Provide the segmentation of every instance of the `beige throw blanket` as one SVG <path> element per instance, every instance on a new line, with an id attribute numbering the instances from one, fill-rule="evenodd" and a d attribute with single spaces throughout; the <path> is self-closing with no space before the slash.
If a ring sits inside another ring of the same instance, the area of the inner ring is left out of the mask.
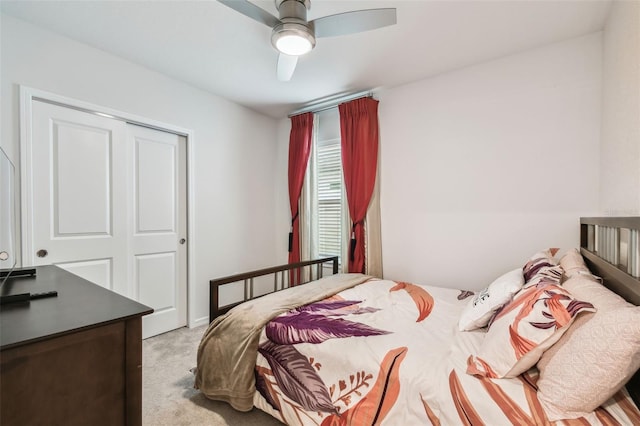
<path id="1" fill-rule="evenodd" d="M 271 319 L 282 313 L 302 305 L 320 300 L 369 280 L 370 276 L 359 274 L 338 274 L 307 284 L 280 291 L 243 303 L 212 322 L 206 331 L 198 348 L 195 387 L 210 399 L 228 402 L 235 410 L 248 411 L 252 410 L 255 385 L 254 372 L 260 335 L 263 326 Z"/>

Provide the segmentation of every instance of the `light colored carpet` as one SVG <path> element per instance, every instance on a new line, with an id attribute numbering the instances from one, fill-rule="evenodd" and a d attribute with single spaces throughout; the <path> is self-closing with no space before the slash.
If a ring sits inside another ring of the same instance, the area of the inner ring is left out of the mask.
<path id="1" fill-rule="evenodd" d="M 278 420 L 256 409 L 247 413 L 238 412 L 225 403 L 208 400 L 197 390 L 193 388 L 194 376 L 189 370 L 196 366 L 197 347 L 206 328 L 203 326 L 192 329 L 184 328 L 143 340 L 143 402 L 142 406 L 144 426 L 177 426 L 186 425 L 239 426 L 260 426 L 283 425 Z"/>

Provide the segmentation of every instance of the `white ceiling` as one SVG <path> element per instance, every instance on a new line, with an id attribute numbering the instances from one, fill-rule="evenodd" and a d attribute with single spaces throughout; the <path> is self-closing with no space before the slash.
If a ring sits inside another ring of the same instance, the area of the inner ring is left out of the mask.
<path id="1" fill-rule="evenodd" d="M 397 7 L 397 25 L 354 35 L 319 39 L 314 50 L 299 60 L 295 74 L 290 82 L 278 82 L 275 73 L 277 54 L 270 44 L 270 29 L 213 0 L 187 1 L 2 1 L 0 5 L 2 12 L 28 21 L 124 58 L 276 118 L 282 117 L 305 104 L 333 95 L 364 90 L 392 87 L 539 46 L 602 30 L 611 0 L 511 0 L 497 1 L 475 0 L 460 1 L 402 0 L 313 0 L 308 19 L 357 9 Z M 252 0 L 258 5 L 277 16 L 275 5 L 269 0 Z"/>

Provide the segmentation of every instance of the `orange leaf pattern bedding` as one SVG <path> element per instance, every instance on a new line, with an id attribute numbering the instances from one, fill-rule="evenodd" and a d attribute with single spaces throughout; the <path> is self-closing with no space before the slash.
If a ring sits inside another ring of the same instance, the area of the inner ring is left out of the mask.
<path id="1" fill-rule="evenodd" d="M 293 309 L 272 319 L 261 333 L 255 372 L 256 389 L 254 405 L 289 425 L 484 425 L 569 425 L 580 424 L 593 425 L 640 424 L 640 414 L 624 390 L 586 418 L 550 423 L 536 398 L 536 369 L 512 379 L 477 378 L 466 373 L 469 355 L 476 352 L 485 331 L 459 332 L 456 323 L 469 295 L 456 290 L 385 280 L 373 279 L 326 299 Z"/>

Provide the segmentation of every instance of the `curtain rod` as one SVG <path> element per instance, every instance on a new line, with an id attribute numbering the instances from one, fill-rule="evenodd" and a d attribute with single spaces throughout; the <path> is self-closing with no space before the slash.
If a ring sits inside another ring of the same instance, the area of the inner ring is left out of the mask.
<path id="1" fill-rule="evenodd" d="M 288 115 L 289 118 L 293 116 L 308 112 L 313 112 L 315 113 L 323 111 L 336 107 L 340 104 L 346 102 L 360 98 L 369 97 L 373 96 L 372 90 L 368 90 L 344 95 L 340 95 L 327 97 L 314 102 L 297 110 L 296 110 Z"/>

